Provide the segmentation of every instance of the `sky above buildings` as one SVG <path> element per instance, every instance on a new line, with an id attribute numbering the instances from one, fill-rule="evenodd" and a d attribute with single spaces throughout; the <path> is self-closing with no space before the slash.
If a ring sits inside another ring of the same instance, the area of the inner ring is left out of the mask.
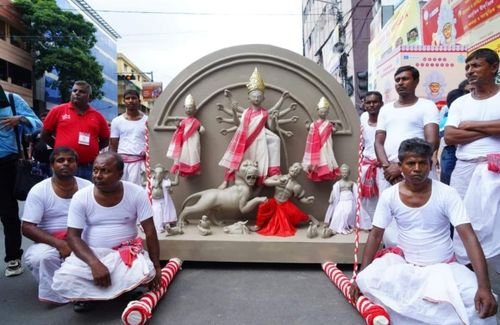
<path id="1" fill-rule="evenodd" d="M 122 37 L 118 41 L 118 51 L 123 53 L 144 72 L 153 72 L 155 81 L 162 81 L 165 87 L 179 72 L 201 57 L 223 48 L 245 44 L 271 44 L 302 54 L 302 17 L 301 0 L 215 0 L 211 1 L 193 0 L 143 0 L 139 1 L 123 0 L 87 0 L 88 4 L 102 16 Z"/>

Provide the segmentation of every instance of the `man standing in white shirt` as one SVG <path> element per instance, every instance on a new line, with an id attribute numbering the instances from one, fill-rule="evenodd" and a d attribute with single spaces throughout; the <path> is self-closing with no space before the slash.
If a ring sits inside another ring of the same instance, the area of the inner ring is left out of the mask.
<path id="1" fill-rule="evenodd" d="M 376 175 L 383 172 L 378 163 L 374 147 L 376 127 L 380 109 L 383 105 L 383 101 L 381 93 L 374 91 L 368 91 L 364 98 L 363 105 L 365 112 L 361 114 L 360 119 L 361 129 L 363 137 L 363 157 L 361 169 L 361 217 L 360 228 L 366 230 L 372 229 L 371 223 L 378 199 L 379 191 L 376 181 Z"/>
<path id="2" fill-rule="evenodd" d="M 140 186 L 142 182 L 141 172 L 145 171 L 145 163 L 146 149 L 145 138 L 147 115 L 140 111 L 141 107 L 139 93 L 133 89 L 127 89 L 124 94 L 124 101 L 126 108 L 126 112 L 114 118 L 111 123 L 111 132 L 109 146 L 110 151 L 116 152 L 121 155 L 125 163 L 123 180 L 132 182 Z"/>
<path id="3" fill-rule="evenodd" d="M 455 100 L 450 108 L 447 123 L 445 129 L 445 140 L 447 144 L 457 146 L 456 154 L 457 160 L 455 168 L 451 176 L 450 186 L 454 187 L 464 200 L 473 227 L 484 251 L 486 256 L 495 267 L 497 272 L 500 272 L 500 195 L 500 176 L 498 172 L 500 165 L 500 114 L 500 88 L 495 81 L 499 67 L 499 56 L 495 51 L 484 48 L 471 53 L 466 59 L 466 76 L 470 85 L 474 86 L 474 91 Z M 460 238 L 456 238 L 455 245 L 457 256 L 460 262 L 465 263 L 469 262 Z"/>
<path id="4" fill-rule="evenodd" d="M 375 136 L 375 151 L 379 162 L 383 169 L 383 173 L 378 173 L 377 178 L 377 184 L 380 192 L 392 185 L 397 183 L 402 180 L 402 176 L 398 161 L 398 150 L 399 146 L 402 141 L 410 138 L 417 137 L 425 140 L 431 144 L 434 150 L 437 150 L 439 143 L 438 127 L 439 123 L 439 112 L 435 104 L 431 101 L 427 99 L 416 97 L 415 90 L 419 82 L 419 71 L 415 68 L 411 66 L 403 66 L 398 68 L 394 75 L 395 83 L 395 87 L 399 97 L 397 101 L 385 104 L 381 109 L 378 117 L 377 128 Z M 388 246 L 395 246 L 397 235 L 394 223 L 385 233 L 384 244 Z"/>
<path id="5" fill-rule="evenodd" d="M 49 160 L 53 176 L 35 185 L 29 192 L 25 205 L 22 220 L 22 231 L 25 236 L 36 243 L 29 247 L 23 257 L 25 265 L 31 270 L 33 275 L 39 284 L 39 300 L 44 302 L 61 303 L 67 303 L 68 300 L 57 294 L 51 288 L 53 275 L 56 270 L 60 268 L 62 261 L 72 252 L 66 240 L 67 230 L 67 215 L 72 196 L 78 190 L 90 185 L 92 182 L 74 176 L 78 167 L 76 151 L 68 147 L 57 147 L 51 154 Z"/>

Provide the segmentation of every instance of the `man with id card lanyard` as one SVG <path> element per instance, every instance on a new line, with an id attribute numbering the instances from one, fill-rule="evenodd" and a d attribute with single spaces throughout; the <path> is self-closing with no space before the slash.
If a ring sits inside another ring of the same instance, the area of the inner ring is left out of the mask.
<path id="1" fill-rule="evenodd" d="M 92 165 L 100 150 L 108 145 L 109 141 L 110 131 L 106 120 L 98 111 L 89 105 L 89 103 L 92 93 L 92 87 L 85 81 L 76 81 L 72 88 L 70 102 L 59 105 L 51 109 L 44 122 L 41 137 L 48 145 L 54 148 L 61 146 L 67 146 L 75 150 L 79 156 L 79 164 L 76 176 L 90 180 L 92 175 Z"/>

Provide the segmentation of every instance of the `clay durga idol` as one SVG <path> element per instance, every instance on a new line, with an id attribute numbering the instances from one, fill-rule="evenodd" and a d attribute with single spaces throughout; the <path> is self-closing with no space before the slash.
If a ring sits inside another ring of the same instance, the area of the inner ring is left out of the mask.
<path id="1" fill-rule="evenodd" d="M 224 92 L 230 103 L 231 111 L 221 105 L 219 109 L 232 116 L 229 118 L 217 117 L 218 123 L 232 123 L 233 127 L 221 130 L 222 135 L 235 132 L 219 164 L 226 169 L 224 181 L 219 188 L 227 187 L 228 181 L 233 180 L 235 171 L 239 168 L 242 161 L 246 159 L 258 162 L 258 184 L 262 184 L 265 178 L 281 173 L 280 165 L 281 139 L 275 132 L 289 136 L 294 134 L 290 131 L 283 130 L 280 125 L 292 122 L 296 122 L 299 117 L 293 117 L 288 120 L 280 120 L 279 118 L 295 108 L 291 107 L 280 112 L 280 108 L 285 98 L 289 97 L 288 92 L 283 92 L 277 103 L 268 110 L 261 105 L 265 99 L 264 94 L 265 84 L 257 68 L 255 68 L 247 85 L 250 106 L 246 108 L 240 107 L 237 102 L 233 100 L 231 92 L 227 88 Z"/>

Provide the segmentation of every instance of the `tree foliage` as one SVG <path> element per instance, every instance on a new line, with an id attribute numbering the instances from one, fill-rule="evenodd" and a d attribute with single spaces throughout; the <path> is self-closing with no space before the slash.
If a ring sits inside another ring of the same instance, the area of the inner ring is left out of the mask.
<path id="1" fill-rule="evenodd" d="M 73 83 L 77 80 L 85 80 L 92 86 L 94 98 L 101 98 L 103 93 L 100 89 L 104 83 L 102 75 L 102 67 L 91 53 L 91 49 L 96 43 L 95 35 L 96 30 L 92 23 L 85 21 L 82 15 L 62 10 L 58 7 L 55 0 L 16 0 L 12 3 L 21 12 L 23 21 L 27 28 L 27 34 L 26 41 L 30 47 L 34 57 L 34 70 L 35 78 L 41 78 L 45 72 L 56 71 L 58 77 L 57 86 L 62 96 L 62 101 L 68 101 Z"/>

